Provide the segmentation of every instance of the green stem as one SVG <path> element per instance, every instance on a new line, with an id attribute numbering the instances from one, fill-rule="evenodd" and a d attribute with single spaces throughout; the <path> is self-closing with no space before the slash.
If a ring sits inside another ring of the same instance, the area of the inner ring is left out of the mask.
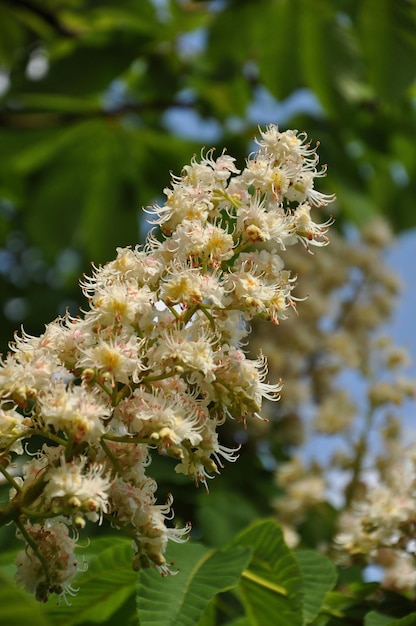
<path id="1" fill-rule="evenodd" d="M 117 472 L 121 474 L 122 470 L 119 464 L 118 460 L 108 447 L 104 440 L 103 436 L 100 441 L 102 447 L 104 451 L 112 463 L 116 471 Z"/>
<path id="2" fill-rule="evenodd" d="M 345 490 L 346 506 L 349 506 L 354 499 L 356 494 L 362 472 L 364 460 L 368 450 L 368 438 L 372 428 L 374 419 L 374 411 L 372 407 L 370 407 L 366 414 L 364 426 L 360 437 L 355 447 L 355 455 L 352 467 L 352 476 Z"/>
<path id="3" fill-rule="evenodd" d="M 182 323 L 184 327 L 190 320 L 199 308 L 198 305 L 197 305 L 190 308 L 183 314 L 182 319 Z"/>
<path id="4" fill-rule="evenodd" d="M 142 383 L 146 384 L 150 382 L 153 382 L 166 379 L 172 377 L 176 375 L 176 372 L 165 372 L 163 373 L 158 375 L 146 377 L 143 377 L 142 382 Z"/>
<path id="5" fill-rule="evenodd" d="M 21 513 L 28 518 L 32 519 L 43 520 L 50 519 L 61 516 L 68 513 L 63 509 L 57 510 L 55 508 L 53 512 L 49 511 L 51 510 L 45 511 L 34 511 L 30 509 L 25 507 L 21 507 Z"/>
<path id="6" fill-rule="evenodd" d="M 156 442 L 149 438 L 141 437 L 143 438 L 137 437 L 133 437 L 128 435 L 119 437 L 107 434 L 101 438 L 101 444 L 103 445 L 104 439 L 115 442 L 127 443 L 131 443 L 151 445 L 156 445 Z"/>
<path id="7" fill-rule="evenodd" d="M 125 398 L 131 395 L 132 391 L 139 386 L 138 384 L 132 385 L 125 384 L 116 395 L 115 399 L 113 401 L 113 407 L 117 407 L 120 402 Z"/>
<path id="8" fill-rule="evenodd" d="M 48 431 L 43 430 L 39 428 L 40 429 L 31 429 L 26 433 L 22 434 L 22 438 L 31 437 L 29 436 L 37 435 L 45 438 L 55 442 L 56 443 L 65 447 L 68 442 L 64 439 Z"/>
<path id="9" fill-rule="evenodd" d="M 11 522 L 15 522 L 22 515 L 22 509 L 26 509 L 31 504 L 41 495 L 47 483 L 41 475 L 37 480 L 32 483 L 26 488 L 21 488 L 12 500 L 7 503 L 4 507 L 0 508 L 0 527 Z"/>
<path id="10" fill-rule="evenodd" d="M 204 305 L 200 305 L 199 308 L 205 316 L 206 316 L 210 323 L 210 326 L 213 332 L 215 333 L 216 329 L 215 321 L 213 316 L 211 314 L 208 309 L 209 308 Z"/>
<path id="11" fill-rule="evenodd" d="M 6 479 L 14 488 L 17 492 L 20 492 L 22 488 L 21 487 L 14 479 L 13 477 L 6 469 L 1 463 L 0 465 L 0 471 Z"/>

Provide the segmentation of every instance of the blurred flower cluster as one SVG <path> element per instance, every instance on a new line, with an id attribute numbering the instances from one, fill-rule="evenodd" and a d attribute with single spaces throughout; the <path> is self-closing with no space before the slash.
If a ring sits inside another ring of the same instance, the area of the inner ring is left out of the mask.
<path id="1" fill-rule="evenodd" d="M 118 249 L 116 259 L 95 269 L 81 284 L 90 306 L 80 317 L 65 316 L 50 323 L 40 337 L 18 334 L 0 368 L 0 471 L 10 484 L 10 500 L 0 511 L 0 524 L 13 522 L 26 546 L 17 559 L 17 580 L 44 601 L 50 593 L 72 593 L 71 578 L 85 564 L 75 554 L 79 531 L 87 521 L 101 523 L 104 518 L 133 539 L 135 569 L 155 564 L 163 574 L 171 573 L 163 557 L 168 539 L 183 541 L 190 530 L 165 524 L 173 516 L 171 495 L 164 504 L 156 504 L 157 484 L 147 473 L 153 451 L 172 458 L 176 470 L 203 484 L 222 468 L 222 460 L 235 461 L 238 451 L 220 444 L 217 430 L 229 417 L 244 422 L 253 416 L 259 417 L 263 398 L 278 400 L 281 383 L 267 384 L 267 363 L 262 353 L 250 360 L 243 349 L 252 318 L 259 317 L 278 324 L 296 304 L 292 293 L 296 278 L 283 260 L 288 248 L 299 242 L 306 249 L 327 244 L 326 232 L 332 220 L 317 225 L 310 216 L 312 206 L 322 206 L 334 199 L 314 189 L 314 178 L 324 176 L 326 167 L 318 168 L 318 156 L 304 134 L 293 131 L 280 132 L 272 125 L 260 134 L 257 151 L 250 155 L 242 172 L 237 169 L 233 158 L 224 153 L 215 159 L 212 151 L 191 160 L 180 176 L 173 176 L 165 204 L 148 209 L 158 229 L 149 233 L 144 247 Z M 35 453 L 25 454 L 31 441 L 40 442 Z"/>
<path id="2" fill-rule="evenodd" d="M 311 296 L 303 303 L 301 316 L 290 319 L 274 333 L 275 342 L 268 341 L 269 372 L 284 371 L 284 388 L 281 401 L 276 408 L 263 407 L 274 425 L 274 437 L 278 442 L 276 479 L 279 495 L 274 502 L 278 518 L 285 528 L 287 542 L 293 546 L 302 542 L 310 519 L 331 519 L 332 539 L 328 531 L 316 546 L 330 553 L 335 560 L 344 564 L 371 564 L 382 566 L 385 586 L 401 590 L 414 590 L 416 586 L 414 533 L 416 520 L 416 455 L 403 428 L 402 407 L 416 396 L 416 381 L 406 375 L 410 360 L 405 349 L 397 346 L 388 334 L 388 321 L 395 307 L 401 287 L 400 281 L 385 262 L 385 252 L 394 240 L 387 223 L 379 217 L 365 225 L 361 232 L 331 233 L 331 244 L 311 259 L 300 249 L 290 248 L 286 260 L 299 275 L 297 294 Z M 268 329 L 257 323 L 252 340 L 252 350 L 263 343 Z"/>

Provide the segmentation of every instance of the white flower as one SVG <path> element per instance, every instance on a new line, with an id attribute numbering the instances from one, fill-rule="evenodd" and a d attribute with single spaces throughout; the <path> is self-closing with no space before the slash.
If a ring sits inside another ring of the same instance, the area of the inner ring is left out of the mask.
<path id="1" fill-rule="evenodd" d="M 102 286 L 97 286 L 91 299 L 91 309 L 86 315 L 86 319 L 91 319 L 105 326 L 109 326 L 113 324 L 132 325 L 138 322 L 139 316 L 153 315 L 153 303 L 155 299 L 155 295 L 146 284 L 140 288 L 136 282 L 131 280 L 127 282 L 115 279 L 114 282 L 106 284 Z"/>
<path id="2" fill-rule="evenodd" d="M 57 382 L 48 386 L 39 398 L 39 404 L 43 421 L 47 425 L 53 428 L 56 433 L 61 430 L 69 437 L 74 437 L 77 442 L 86 441 L 90 443 L 96 443 L 106 431 L 105 422 L 112 414 L 112 408 L 103 398 L 93 391 L 83 386 L 76 386 Z"/>
<path id="3" fill-rule="evenodd" d="M 16 559 L 17 572 L 16 577 L 17 582 L 30 592 L 36 592 L 38 599 L 46 601 L 50 592 L 54 592 L 60 594 L 68 592 L 72 595 L 73 591 L 69 582 L 79 569 L 80 565 L 78 560 L 74 554 L 77 540 L 69 535 L 68 528 L 64 523 L 51 520 L 42 524 L 26 525 L 26 531 L 36 545 L 48 568 L 47 572 L 31 546 L 27 545 L 18 555 Z"/>
<path id="4" fill-rule="evenodd" d="M 273 155 L 276 159 L 281 160 L 287 159 L 297 162 L 302 162 L 308 159 L 314 166 L 317 162 L 316 147 L 311 148 L 309 142 L 307 142 L 307 137 L 306 133 L 300 133 L 296 130 L 288 130 L 280 132 L 277 125 L 270 124 L 264 132 L 259 128 L 261 139 L 255 139 L 256 143 L 267 153 Z"/>
<path id="5" fill-rule="evenodd" d="M 182 330 L 169 329 L 161 331 L 159 344 L 149 351 L 148 356 L 150 366 L 156 371 L 160 371 L 162 368 L 173 373 L 179 371 L 187 370 L 200 372 L 206 379 L 213 380 L 215 376 L 215 372 L 216 365 L 214 361 L 213 344 L 215 340 L 214 336 L 205 328 L 195 329 L 192 334 L 192 329 L 186 328 Z"/>
<path id="6" fill-rule="evenodd" d="M 90 464 L 86 470 L 86 459 L 81 457 L 77 462 L 65 462 L 64 456 L 60 458 L 60 466 L 49 468 L 44 479 L 48 481 L 43 494 L 52 504 L 57 501 L 64 507 L 72 507 L 75 513 L 85 516 L 92 521 L 102 520 L 102 514 L 108 511 L 108 493 L 111 483 L 110 479 L 102 475 L 103 467 L 97 464 Z"/>
<path id="7" fill-rule="evenodd" d="M 27 428 L 22 417 L 14 408 L 5 410 L 0 408 L 0 451 L 9 450 L 18 454 L 22 454 L 23 450 L 22 443 L 20 439 L 21 435 L 27 430 Z"/>
<path id="8" fill-rule="evenodd" d="M 221 445 L 217 429 L 229 418 L 246 421 L 249 416 L 259 416 L 263 399 L 278 400 L 282 383 L 266 384 L 267 364 L 264 356 L 249 360 L 242 350 L 253 316 L 265 317 L 277 324 L 297 299 L 291 294 L 296 282 L 273 247 L 285 254 L 294 243 L 321 246 L 327 244 L 326 232 L 332 220 L 317 225 L 311 218 L 311 205 L 327 204 L 333 197 L 315 190 L 315 178 L 325 175 L 325 167 L 317 172 L 318 156 L 306 141 L 306 135 L 293 131 L 280 132 L 272 124 L 261 135 L 258 152 L 250 156 L 241 174 L 231 157 L 223 152 L 216 160 L 211 150 L 183 168 L 181 176 L 172 176 L 171 188 L 166 190 L 166 203 L 150 210 L 160 231 L 148 234 L 144 247 L 118 248 L 115 260 L 93 269 L 93 274 L 80 282 L 90 308 L 79 318 L 63 317 L 48 325 L 40 338 L 18 335 L 8 357 L 0 365 L 0 444 L 7 454 L 23 452 L 21 438 L 34 434 L 50 442 L 24 465 L 10 492 L 10 509 L 20 515 L 22 494 L 31 496 L 23 514 L 45 520 L 44 524 L 26 525 L 33 541 L 18 559 L 19 579 L 43 600 L 49 592 L 69 591 L 68 582 L 78 567 L 73 554 L 74 543 L 63 524 L 45 518 L 59 516 L 77 526 L 109 516 L 114 525 L 126 530 L 135 543 L 134 566 L 138 568 L 154 563 L 164 575 L 170 572 L 164 557 L 167 540 L 183 541 L 190 528 L 169 528 L 165 522 L 173 516 L 171 495 L 163 505 L 156 504 L 157 483 L 146 475 L 153 449 L 176 460 L 175 470 L 204 485 L 222 467 L 223 461 L 235 462 L 238 450 Z M 320 480 L 306 477 L 292 488 L 294 502 L 320 500 Z M 37 562 L 35 543 L 43 557 Z M 411 391 L 403 385 L 403 394 Z"/>
<path id="9" fill-rule="evenodd" d="M 148 479 L 141 485 L 133 486 L 121 480 L 114 481 L 110 492 L 112 507 L 115 512 L 115 523 L 121 527 L 125 525 L 134 526 L 132 534 L 136 548 L 136 557 L 135 561 L 136 567 L 140 568 L 143 563 L 147 566 L 149 562 L 153 562 L 158 566 L 163 568 L 166 563 L 163 556 L 168 540 L 183 542 L 190 530 L 189 524 L 183 528 L 168 528 L 165 524 L 165 520 L 172 517 L 171 507 L 173 499 L 170 495 L 165 505 L 156 505 L 154 494 L 156 487 L 154 481 Z"/>
<path id="10" fill-rule="evenodd" d="M 162 388 L 155 388 L 151 393 L 142 388 L 137 388 L 132 396 L 121 403 L 118 408 L 118 415 L 126 426 L 129 433 L 136 434 L 142 437 L 151 437 L 155 443 L 161 442 L 167 448 L 173 445 L 180 444 L 185 441 L 196 447 L 201 441 L 202 417 L 204 413 L 202 405 L 194 399 L 191 395 L 168 390 L 166 391 Z"/>
<path id="11" fill-rule="evenodd" d="M 127 384 L 132 380 L 137 383 L 140 379 L 140 373 L 145 367 L 142 362 L 141 357 L 145 340 L 137 338 L 135 334 L 126 331 L 111 335 L 108 338 L 104 336 L 98 336 L 95 344 L 81 349 L 81 355 L 76 364 L 76 368 L 89 368 L 96 371 L 101 375 L 109 374 L 114 385 L 116 381 Z"/>

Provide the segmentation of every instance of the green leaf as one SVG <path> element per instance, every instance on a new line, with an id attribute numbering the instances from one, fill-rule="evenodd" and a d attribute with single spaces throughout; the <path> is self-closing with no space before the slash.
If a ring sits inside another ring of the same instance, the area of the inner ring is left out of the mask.
<path id="1" fill-rule="evenodd" d="M 370 80 L 378 94 L 388 101 L 398 100 L 402 94 L 414 81 L 414 75 L 416 48 L 415 30 L 416 26 L 416 11 L 414 3 L 402 0 L 362 0 L 359 4 L 358 31 L 361 37 L 362 48 L 368 65 L 368 72 Z"/>
<path id="2" fill-rule="evenodd" d="M 263 17 L 261 21 L 261 35 L 259 39 L 262 44 L 258 46 L 257 55 L 261 77 L 264 83 L 275 97 L 282 99 L 287 97 L 301 84 L 299 51 L 300 47 L 300 36 L 299 27 L 301 4 L 301 0 L 283 0 L 276 2 L 268 2 L 264 9 Z"/>
<path id="3" fill-rule="evenodd" d="M 232 540 L 236 533 L 249 525 L 256 516 L 257 513 L 252 501 L 244 493 L 233 491 L 223 491 L 220 487 L 207 494 L 201 491 L 198 498 L 197 518 L 198 526 L 201 530 L 203 535 L 203 541 L 213 546 L 220 546 Z"/>
<path id="4" fill-rule="evenodd" d="M 185 544 L 169 546 L 168 558 L 172 558 L 179 564 L 179 572 L 175 575 L 162 580 L 160 575 L 154 570 L 144 570 L 140 573 L 137 602 L 140 626 L 195 626 L 198 622 L 210 600 L 218 593 L 225 591 L 236 586 L 242 571 L 250 559 L 250 550 L 241 546 L 235 545 L 222 550 L 209 550 L 200 544 L 192 542 Z"/>
<path id="5" fill-rule="evenodd" d="M 61 626 L 68 626 L 86 621 L 97 623 L 105 622 L 110 617 L 126 602 L 130 595 L 134 594 L 137 582 L 137 573 L 133 571 L 132 566 L 133 553 L 130 540 L 117 538 L 113 538 L 105 543 L 99 554 L 93 554 L 86 572 L 78 574 L 71 583 L 72 588 L 79 590 L 74 597 L 70 597 L 70 606 L 62 602 L 57 606 L 52 597 L 45 608 L 52 623 Z M 93 547 L 95 542 L 91 542 Z"/>
<path id="6" fill-rule="evenodd" d="M 26 218 L 34 243 L 38 245 L 50 260 L 62 249 L 74 245 L 83 246 L 90 260 L 105 261 L 117 245 L 126 245 L 137 242 L 138 235 L 134 187 L 128 180 L 131 163 L 127 157 L 124 143 L 124 132 L 121 127 L 108 125 L 100 119 L 80 124 L 72 128 L 70 133 L 63 133 L 53 142 L 33 146 L 27 154 L 21 154 L 18 167 L 31 167 L 38 168 L 31 180 L 31 194 L 30 209 Z"/>
<path id="7" fill-rule="evenodd" d="M 15 561 L 17 555 L 23 547 L 23 545 L 14 550 L 0 551 L 0 576 L 5 579 L 6 579 L 15 586 L 14 579 L 15 574 L 16 570 Z"/>
<path id="8" fill-rule="evenodd" d="M 169 137 L 165 133 L 125 126 L 123 119 L 107 120 L 105 116 L 75 124 L 69 128 L 49 131 L 44 135 L 31 132 L 25 141 L 21 141 L 17 133 L 1 133 L 4 144 L 8 146 L 7 170 L 1 174 L 8 180 L 13 176 L 23 176 L 26 181 L 28 198 L 22 200 L 21 208 L 25 215 L 26 226 L 31 236 L 30 244 L 38 246 L 49 261 L 53 261 L 60 251 L 68 247 L 82 248 L 88 261 L 104 262 L 113 257 L 116 246 L 136 245 L 140 237 L 138 219 L 140 208 L 154 200 L 168 182 L 170 169 L 178 171 L 194 151 L 188 142 Z M 0 141 L 0 156 L 6 153 Z"/>
<path id="9" fill-rule="evenodd" d="M 391 617 L 385 615 L 376 611 L 371 611 L 365 616 L 364 625 L 367 626 L 386 626 L 391 623 Z"/>
<path id="10" fill-rule="evenodd" d="M 152 38 L 149 22 L 148 31 L 140 33 L 140 37 L 134 32 L 115 26 L 112 31 L 102 34 L 98 31 L 92 33 L 90 38 L 86 37 L 74 39 L 69 42 L 61 43 L 55 54 L 51 49 L 50 65 L 48 73 L 40 81 L 32 81 L 21 79 L 21 84 L 13 84 L 12 87 L 24 92 L 67 94 L 80 96 L 86 94 L 102 93 L 109 87 L 110 83 L 128 69 L 130 65 L 140 54 Z"/>
<path id="11" fill-rule="evenodd" d="M 59 94 L 39 93 L 27 94 L 21 93 L 20 98 L 21 106 L 35 111 L 39 110 L 41 111 L 85 114 L 94 113 L 98 115 L 101 113 L 101 103 L 98 97 L 90 97 L 78 98 L 65 94 Z"/>
<path id="12" fill-rule="evenodd" d="M 337 573 L 334 564 L 326 557 L 315 551 L 309 550 L 300 550 L 295 552 L 295 556 L 300 566 L 304 581 L 304 585 L 303 589 L 304 593 L 303 607 L 304 623 L 307 624 L 313 621 L 318 615 L 321 609 L 326 595 L 335 585 L 337 578 Z"/>
<path id="13" fill-rule="evenodd" d="M 416 626 L 416 613 L 409 614 L 409 615 L 402 618 L 392 620 L 391 616 L 385 615 L 377 611 L 370 611 L 365 617 L 364 626 Z"/>
<path id="14" fill-rule="evenodd" d="M 24 33 L 20 26 L 20 25 L 11 12 L 4 6 L 0 6 L 0 66 L 5 67 L 9 65 L 13 62 L 16 49 L 19 49 L 23 42 L 24 38 Z"/>
<path id="15" fill-rule="evenodd" d="M 232 622 L 227 622 L 225 626 L 250 626 L 253 624 L 252 623 L 248 617 L 242 617 L 235 620 L 230 621 Z"/>
<path id="16" fill-rule="evenodd" d="M 206 607 L 201 617 L 198 622 L 197 626 L 216 626 L 217 622 L 217 615 L 215 603 L 215 599 L 211 601 Z"/>
<path id="17" fill-rule="evenodd" d="M 234 543 L 252 548 L 253 554 L 249 566 L 243 573 L 239 586 L 242 601 L 245 607 L 252 626 L 262 626 L 276 623 L 276 616 L 279 615 L 279 626 L 301 626 L 303 622 L 301 605 L 302 599 L 302 576 L 298 562 L 293 554 L 286 545 L 280 528 L 274 520 L 259 521 L 238 535 Z"/>
<path id="18" fill-rule="evenodd" d="M 337 199 L 341 205 L 342 213 L 341 217 L 355 224 L 360 227 L 364 225 L 379 214 L 379 208 L 369 194 L 351 187 L 347 187 L 339 180 L 334 184 L 337 191 Z"/>
<path id="19" fill-rule="evenodd" d="M 54 622 L 50 621 L 43 611 L 43 607 L 30 595 L 18 589 L 15 584 L 9 582 L 4 578 L 0 576 L 0 626 L 21 626 L 24 624 L 30 624 L 30 626 L 52 626 Z"/>
<path id="20" fill-rule="evenodd" d="M 307 0 L 302 0 L 300 15 L 300 25 L 299 46 L 300 62 L 304 83 L 313 90 L 327 112 L 333 116 L 339 116 L 346 108 L 345 93 L 349 91 L 351 84 L 355 85 L 359 79 L 358 75 L 360 66 L 357 59 L 357 53 L 349 28 L 340 20 L 336 3 L 327 2 L 327 0 L 316 0 L 312 3 Z"/>
<path id="21" fill-rule="evenodd" d="M 242 63 L 250 58 L 257 44 L 257 27 L 261 22 L 262 10 L 265 4 L 265 0 L 259 0 L 255 3 L 249 2 L 241 2 L 235 5 L 228 6 L 222 11 L 217 14 L 216 18 L 208 32 L 207 59 L 215 62 L 216 78 L 222 78 L 227 81 L 231 75 L 230 71 L 240 69 Z M 240 36 L 243 31 L 245 36 Z M 226 49 L 223 47 L 226 41 Z"/>

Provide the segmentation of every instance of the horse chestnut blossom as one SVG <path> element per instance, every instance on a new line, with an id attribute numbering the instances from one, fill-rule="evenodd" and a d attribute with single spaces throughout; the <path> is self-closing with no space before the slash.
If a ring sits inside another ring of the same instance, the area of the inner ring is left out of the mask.
<path id="1" fill-rule="evenodd" d="M 179 176 L 173 176 L 165 205 L 147 209 L 160 233 L 150 232 L 143 247 L 117 249 L 117 259 L 97 268 L 80 282 L 90 307 L 79 317 L 64 316 L 48 324 L 40 337 L 18 334 L 0 368 L 0 470 L 11 486 L 9 502 L 0 509 L 0 524 L 14 523 L 25 547 L 17 558 L 17 581 L 45 602 L 51 593 L 72 593 L 71 578 L 85 565 L 75 554 L 78 530 L 90 522 L 101 523 L 103 519 L 129 534 L 134 548 L 133 564 L 136 569 L 155 564 L 163 575 L 170 573 L 164 554 L 168 540 L 185 541 L 191 526 L 173 527 L 165 523 L 173 517 L 171 495 L 166 503 L 157 504 L 157 483 L 146 474 L 154 451 L 172 459 L 175 471 L 187 475 L 193 482 L 204 484 L 223 467 L 223 460 L 236 461 L 238 449 L 229 449 L 220 443 L 217 430 L 228 418 L 244 422 L 260 415 L 263 398 L 278 400 L 282 384 L 266 382 L 267 362 L 262 354 L 251 360 L 246 357 L 243 346 L 255 315 L 277 324 L 296 306 L 295 279 L 283 263 L 285 248 L 298 243 L 306 247 L 327 245 L 326 233 L 333 220 L 318 225 L 311 220 L 311 207 L 326 205 L 334 199 L 314 189 L 314 178 L 324 176 L 326 167 L 318 169 L 318 155 L 304 135 L 292 130 L 281 133 L 273 124 L 260 133 L 257 151 L 250 155 L 242 172 L 235 166 L 235 159 L 223 153 L 215 160 L 213 150 L 192 159 Z M 43 442 L 38 452 L 25 460 L 18 476 L 11 470 L 33 436 Z"/>

